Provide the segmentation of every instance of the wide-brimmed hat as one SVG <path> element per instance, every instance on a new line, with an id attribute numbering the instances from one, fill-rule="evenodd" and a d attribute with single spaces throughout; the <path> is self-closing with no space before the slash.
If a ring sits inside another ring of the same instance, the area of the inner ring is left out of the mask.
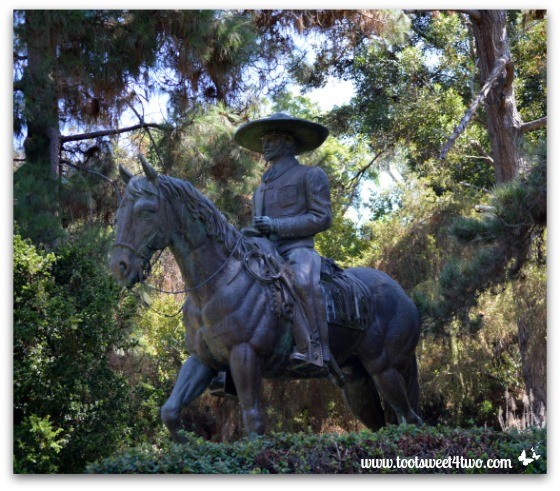
<path id="1" fill-rule="evenodd" d="M 234 136 L 235 141 L 240 145 L 250 150 L 257 152 L 262 153 L 262 138 L 268 133 L 275 132 L 288 133 L 294 138 L 296 146 L 294 152 L 296 155 L 316 149 L 325 141 L 329 133 L 328 129 L 320 124 L 303 119 L 295 118 L 283 113 L 277 113 L 268 117 L 252 121 L 241 126 L 236 132 Z"/>

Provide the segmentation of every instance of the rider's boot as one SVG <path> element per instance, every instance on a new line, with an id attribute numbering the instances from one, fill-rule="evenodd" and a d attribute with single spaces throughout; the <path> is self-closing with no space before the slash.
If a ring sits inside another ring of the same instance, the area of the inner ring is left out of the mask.
<path id="1" fill-rule="evenodd" d="M 294 352 L 289 356 L 290 360 L 294 361 L 297 366 L 303 366 L 308 364 L 312 364 L 320 367 L 323 366 L 323 357 L 320 343 L 313 342 L 311 338 L 311 330 L 308 313 L 303 301 L 302 300 L 299 306 L 295 311 L 294 322 L 294 333 L 295 345 Z"/>
<path id="2" fill-rule="evenodd" d="M 317 296 L 300 296 L 301 315 L 298 320 L 302 322 L 294 331 L 299 331 L 296 337 L 296 349 L 290 356 L 291 360 L 298 362 L 302 365 L 309 364 L 319 367 L 325 367 L 324 358 L 324 348 L 325 344 L 322 340 L 322 330 L 326 329 L 326 317 L 323 319 L 316 308 L 316 304 Z M 325 327 L 319 325 L 324 321 Z"/>

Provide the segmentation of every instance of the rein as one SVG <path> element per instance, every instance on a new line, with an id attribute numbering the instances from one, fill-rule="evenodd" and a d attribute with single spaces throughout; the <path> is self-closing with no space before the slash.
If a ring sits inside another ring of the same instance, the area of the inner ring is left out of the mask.
<path id="1" fill-rule="evenodd" d="M 187 293 L 195 291 L 208 283 L 218 275 L 227 265 L 234 254 L 242 238 L 241 235 L 232 249 L 229 255 L 220 267 L 206 279 L 193 287 L 187 288 L 183 290 L 177 291 L 167 291 L 147 284 L 145 281 L 146 278 L 143 278 L 140 282 L 142 285 L 152 290 L 160 293 L 171 294 L 180 294 Z M 156 259 L 153 263 L 149 265 L 149 272 L 157 261 L 161 255 L 162 251 L 160 253 Z M 143 257 L 139 255 L 140 259 Z"/>
<path id="2" fill-rule="evenodd" d="M 279 280 L 283 274 L 283 268 L 276 258 L 271 255 L 262 255 L 257 251 L 249 251 L 242 257 L 242 265 L 247 273 L 253 278 L 262 283 L 268 283 Z M 141 253 L 136 247 L 124 242 L 116 242 L 112 247 L 121 247 L 129 250 L 145 261 L 146 265 L 142 278 L 138 283 L 144 288 L 161 293 L 174 295 L 187 293 L 195 291 L 208 283 L 216 277 L 229 263 L 244 236 L 240 235 L 230 253 L 220 267 L 204 280 L 195 286 L 176 291 L 169 291 L 150 285 L 145 282 L 154 266 L 162 255 L 163 249 L 159 251 L 158 257 L 150 264 L 145 254 Z M 167 314 L 156 310 L 138 293 L 139 297 L 148 308 L 159 315 L 169 318 L 173 318 L 179 315 L 183 307 L 182 305 L 175 314 Z M 259 271 L 251 267 L 251 263 L 255 258 L 258 262 L 262 261 L 261 266 L 263 270 Z"/>
<path id="3" fill-rule="evenodd" d="M 129 244 L 124 242 L 116 242 L 112 247 L 120 247 L 128 249 L 134 253 L 140 258 L 144 260 L 147 266 L 144 270 L 142 277 L 139 283 L 143 287 L 160 293 L 171 294 L 181 294 L 194 291 L 208 283 L 222 271 L 229 262 L 238 246 L 243 236 L 240 236 L 228 257 L 218 269 L 202 282 L 193 287 L 178 291 L 168 291 L 149 285 L 145 282 L 153 267 L 157 262 L 163 252 L 162 248 L 153 263 L 149 262 L 144 254 L 140 253 L 136 248 Z M 182 305 L 175 314 L 167 314 L 154 309 L 142 296 L 136 292 L 132 292 L 137 295 L 150 310 L 161 316 L 168 318 L 173 318 L 178 316 L 183 308 Z"/>

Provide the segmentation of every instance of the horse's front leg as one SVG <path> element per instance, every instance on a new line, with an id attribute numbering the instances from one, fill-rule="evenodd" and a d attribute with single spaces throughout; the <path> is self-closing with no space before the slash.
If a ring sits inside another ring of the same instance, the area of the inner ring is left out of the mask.
<path id="1" fill-rule="evenodd" d="M 178 433 L 181 428 L 181 410 L 199 396 L 209 385 L 212 378 L 216 375 L 217 371 L 201 363 L 197 357 L 192 354 L 186 361 L 181 368 L 176 382 L 172 392 L 166 403 L 162 406 L 161 415 L 163 421 L 169 430 L 174 441 L 182 443 L 186 440 Z"/>
<path id="2" fill-rule="evenodd" d="M 242 416 L 245 429 L 249 436 L 260 435 L 264 433 L 264 423 L 260 406 L 261 390 L 261 363 L 255 351 L 249 343 L 242 343 L 234 347 L 230 353 L 230 370 L 237 392 L 242 412 Z"/>

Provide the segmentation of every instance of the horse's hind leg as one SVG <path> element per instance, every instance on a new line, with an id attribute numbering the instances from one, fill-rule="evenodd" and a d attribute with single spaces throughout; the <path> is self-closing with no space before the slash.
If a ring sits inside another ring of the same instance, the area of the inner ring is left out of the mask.
<path id="1" fill-rule="evenodd" d="M 395 412 L 399 422 L 405 422 L 411 424 L 422 425 L 421 419 L 412 408 L 407 395 L 407 392 L 403 378 L 396 368 L 391 366 L 381 372 L 377 373 L 367 367 L 367 361 L 365 367 L 373 378 L 386 404 L 389 404 Z"/>
<path id="2" fill-rule="evenodd" d="M 264 434 L 264 423 L 260 406 L 261 390 L 261 372 L 260 361 L 251 345 L 247 343 L 243 343 L 234 347 L 230 353 L 230 369 L 237 392 L 242 412 L 242 416 L 245 429 L 250 436 L 259 435 Z"/>
<path id="3" fill-rule="evenodd" d="M 418 366 L 416 356 L 413 356 L 408 374 L 405 377 L 406 386 L 407 392 L 407 396 L 411 407 L 415 413 L 419 414 L 419 391 L 418 370 Z"/>
<path id="4" fill-rule="evenodd" d="M 181 413 L 181 409 L 186 406 L 200 395 L 209 385 L 213 377 L 216 375 L 217 371 L 208 367 L 200 362 L 196 356 L 192 355 L 186 360 L 181 369 L 171 395 L 161 410 L 161 417 L 166 426 L 169 430 L 174 441 L 181 443 L 185 440 L 179 433 L 182 428 L 180 419 Z"/>
<path id="5" fill-rule="evenodd" d="M 343 390 L 345 400 L 352 412 L 365 426 L 374 431 L 378 430 L 385 424 L 384 413 L 378 391 L 372 379 L 359 362 L 352 366 L 351 374 L 347 374 L 345 369 L 345 382 Z"/>

